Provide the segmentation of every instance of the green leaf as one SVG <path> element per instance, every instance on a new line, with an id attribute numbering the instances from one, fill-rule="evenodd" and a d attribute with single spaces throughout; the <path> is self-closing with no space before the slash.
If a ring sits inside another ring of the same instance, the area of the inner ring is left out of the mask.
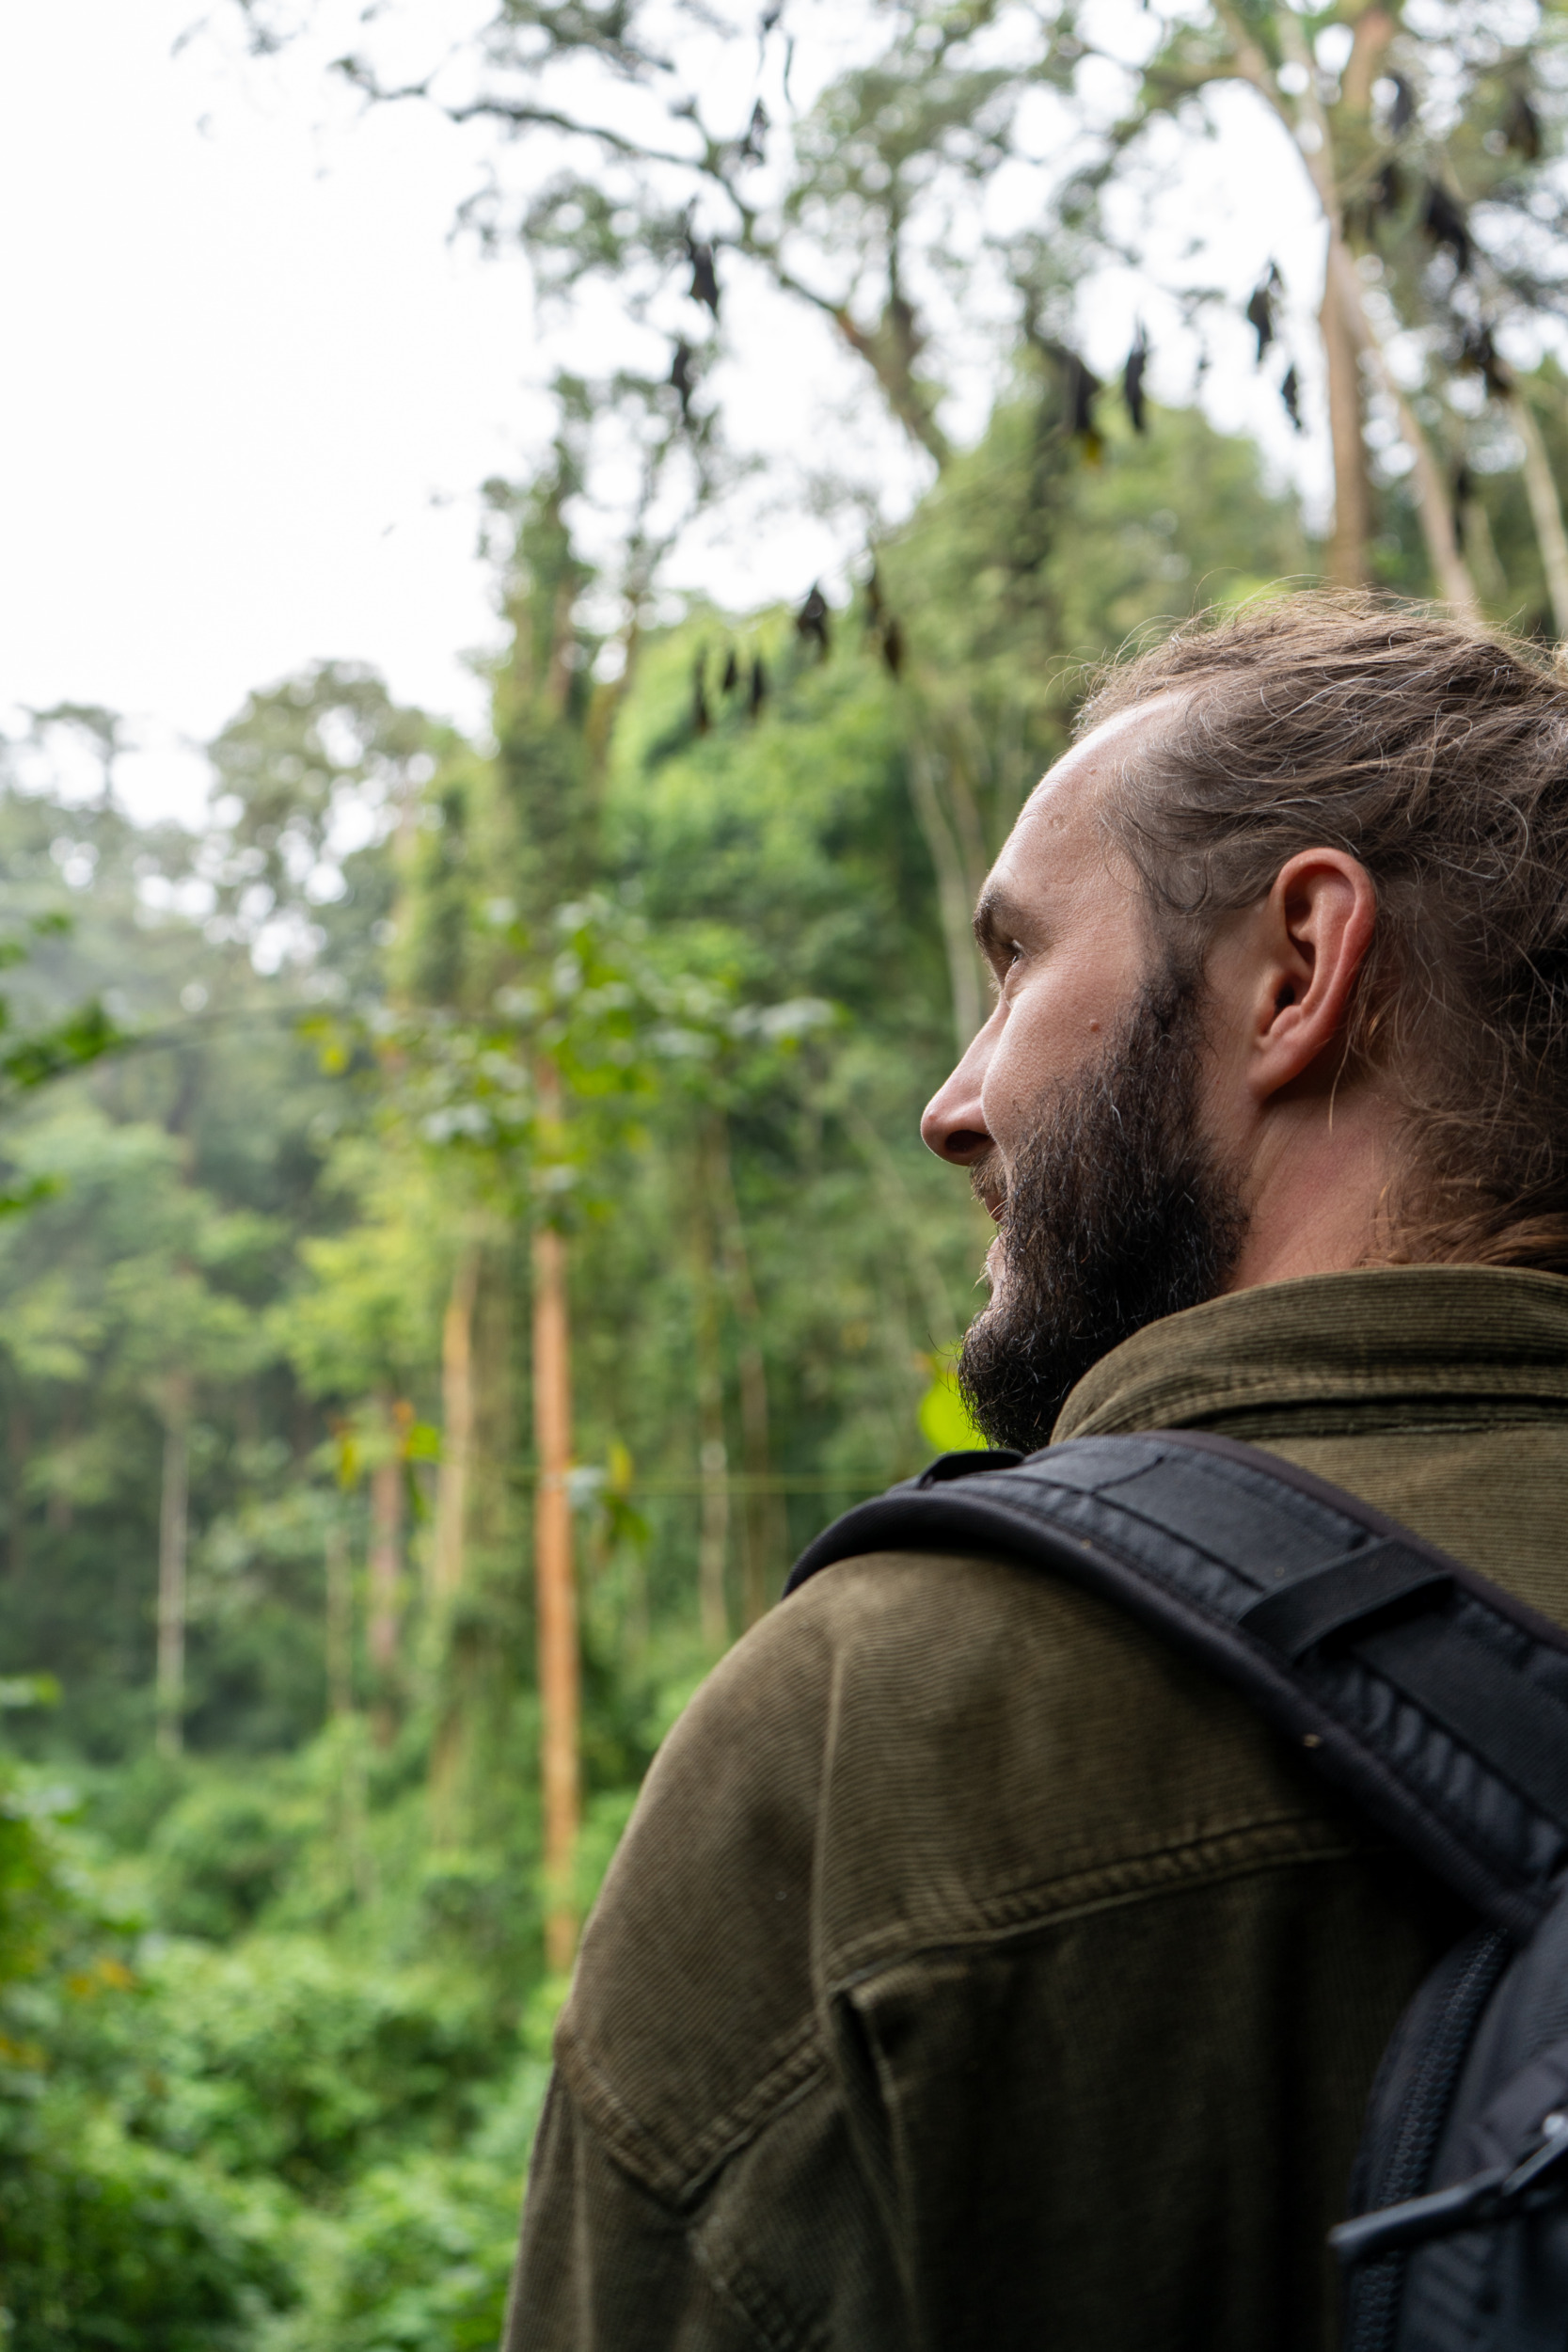
<path id="1" fill-rule="evenodd" d="M 959 1392 L 951 1363 L 940 1363 L 931 1385 L 921 1401 L 918 1417 L 921 1433 L 939 1453 L 988 1448 L 990 1440 L 973 1421 Z"/>

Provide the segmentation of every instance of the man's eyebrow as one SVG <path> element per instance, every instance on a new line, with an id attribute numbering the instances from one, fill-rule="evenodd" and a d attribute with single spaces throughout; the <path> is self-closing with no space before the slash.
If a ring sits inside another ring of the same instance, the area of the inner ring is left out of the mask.
<path id="1" fill-rule="evenodd" d="M 994 956 L 1010 941 L 1017 924 L 1017 903 L 1005 890 L 993 885 L 984 889 L 976 905 L 973 920 L 974 933 L 983 954 Z"/>

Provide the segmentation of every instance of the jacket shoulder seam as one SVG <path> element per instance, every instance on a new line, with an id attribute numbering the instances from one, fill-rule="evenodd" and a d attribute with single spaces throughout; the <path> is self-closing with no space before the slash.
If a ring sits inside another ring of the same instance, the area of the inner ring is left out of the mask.
<path id="1" fill-rule="evenodd" d="M 1003 1941 L 1108 1910 L 1180 1893 L 1197 1883 L 1212 1883 L 1278 1868 L 1342 1860 L 1369 1851 L 1374 1841 L 1328 1822 L 1297 1816 L 1228 1833 L 1192 1837 L 1129 1859 L 974 1900 L 965 1916 L 954 1907 L 944 1918 L 883 1924 L 835 1947 L 829 1971 L 837 1983 L 927 1951 Z"/>
<path id="2" fill-rule="evenodd" d="M 555 2059 L 579 2108 L 619 2163 L 657 2197 L 678 2207 L 688 2205 L 718 2169 L 780 2110 L 803 2092 L 826 2067 L 826 2051 L 818 2020 L 813 2011 L 780 2046 L 774 2061 L 741 2097 L 722 2110 L 679 2153 L 669 2148 L 632 2111 L 566 2019 L 557 2028 Z"/>

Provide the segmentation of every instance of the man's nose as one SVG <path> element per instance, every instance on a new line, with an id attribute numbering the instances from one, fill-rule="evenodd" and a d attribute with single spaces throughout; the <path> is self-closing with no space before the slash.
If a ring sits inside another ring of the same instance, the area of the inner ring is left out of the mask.
<path id="1" fill-rule="evenodd" d="M 957 1167 L 971 1166 L 993 1147 L 986 1123 L 980 1097 L 988 1058 L 977 1037 L 954 1072 L 927 1105 L 921 1122 L 922 1139 L 934 1153 Z"/>

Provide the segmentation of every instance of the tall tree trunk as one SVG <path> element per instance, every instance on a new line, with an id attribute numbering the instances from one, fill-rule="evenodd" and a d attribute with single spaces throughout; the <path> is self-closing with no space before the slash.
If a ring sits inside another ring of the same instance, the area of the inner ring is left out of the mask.
<path id="1" fill-rule="evenodd" d="M 155 1700 L 158 1751 L 168 1757 L 179 1755 L 182 1747 L 183 1728 L 188 1504 L 189 1384 L 172 1380 L 166 1410 L 159 1546 L 158 1627 Z"/>
<path id="2" fill-rule="evenodd" d="M 1411 450 L 1417 509 L 1437 593 L 1466 621 L 1479 624 L 1483 618 L 1473 582 L 1459 548 L 1449 487 L 1408 396 L 1394 376 L 1366 308 L 1361 283 L 1345 240 L 1331 127 L 1319 94 L 1317 70 L 1300 22 L 1290 8 L 1276 10 L 1272 18 L 1286 57 L 1302 74 L 1300 118 L 1291 119 L 1261 48 L 1234 8 L 1221 7 L 1234 42 L 1237 66 L 1305 149 L 1303 159 L 1320 200 L 1328 235 L 1324 303 L 1338 302 L 1347 337 L 1365 357 L 1398 415 L 1402 438 Z M 1386 39 L 1384 10 L 1367 9 L 1362 22 L 1357 73 L 1370 77 Z M 1311 126 L 1310 144 L 1298 140 L 1304 123 Z"/>
<path id="3" fill-rule="evenodd" d="M 389 1745 L 395 1728 L 394 1686 L 398 1659 L 403 1568 L 402 1548 L 404 1497 L 404 1477 L 399 1421 L 391 1400 L 383 1398 L 384 1438 L 395 1450 L 373 1466 L 371 1480 L 371 1528 L 367 1649 L 375 1684 L 374 1732 L 379 1745 Z"/>
<path id="4" fill-rule="evenodd" d="M 1461 618 L 1479 625 L 1483 617 L 1475 587 L 1459 548 L 1449 489 L 1409 398 L 1393 374 L 1367 312 L 1354 263 L 1335 223 L 1330 225 L 1326 298 L 1337 294 L 1348 335 L 1365 351 L 1399 417 L 1401 435 L 1414 457 L 1413 476 L 1418 517 L 1438 596 L 1452 606 Z"/>
<path id="5" fill-rule="evenodd" d="M 962 1311 L 950 1299 L 943 1272 L 932 1248 L 921 1210 L 910 1192 L 894 1155 L 863 1107 L 850 1097 L 839 1106 L 839 1115 L 867 1163 L 892 1214 L 892 1222 L 903 1227 L 902 1253 L 927 1327 L 927 1337 L 932 1349 L 946 1351 L 962 1321 Z M 984 1219 L 981 1211 L 975 1220 L 978 1227 Z"/>
<path id="6" fill-rule="evenodd" d="M 7 1450 L 8 1479 L 8 1571 L 12 1580 L 20 1579 L 25 1569 L 27 1542 L 25 1475 L 32 1444 L 31 1418 L 24 1405 L 13 1397 L 8 1409 Z"/>
<path id="7" fill-rule="evenodd" d="M 762 1342 L 762 1323 L 735 1184 L 727 1120 L 721 1111 L 715 1115 L 707 1140 L 707 1188 L 714 1206 L 727 1283 L 739 1331 L 736 1366 L 739 1392 L 744 1485 L 741 1555 L 743 1617 L 749 1628 L 771 1606 L 784 1569 L 784 1530 L 780 1498 L 774 1487 L 770 1449 L 768 1388 Z"/>
<path id="8" fill-rule="evenodd" d="M 325 1542 L 325 1660 L 329 1714 L 337 1720 L 353 1712 L 352 1647 L 353 1644 L 352 1575 L 346 1530 L 335 1522 L 328 1530 Z"/>
<path id="9" fill-rule="evenodd" d="M 713 1197 L 712 1154 L 705 1134 L 699 1151 L 692 1229 L 695 1356 L 697 1385 L 701 1512 L 698 1554 L 698 1589 L 700 1626 L 705 1645 L 716 1654 L 727 1645 L 729 1630 L 725 1581 L 730 1522 L 729 1470 L 724 1423 L 721 1303 L 718 1264 L 721 1255 L 717 1205 Z"/>
<path id="10" fill-rule="evenodd" d="M 478 1244 L 469 1240 L 460 1252 L 443 1321 L 442 1352 L 443 1442 L 437 1491 L 436 1537 L 432 1556 L 432 1597 L 438 1603 L 449 1603 L 462 1587 L 467 1534 L 467 1492 L 472 1464 L 475 1415 L 473 1376 L 473 1326 L 481 1261 Z"/>
<path id="11" fill-rule="evenodd" d="M 1365 443 L 1359 349 L 1346 321 L 1343 306 L 1332 282 L 1325 285 L 1320 318 L 1326 365 L 1335 487 L 1334 525 L 1327 553 L 1327 576 L 1335 585 L 1354 590 L 1367 586 L 1370 576 L 1370 503 Z"/>
<path id="12" fill-rule="evenodd" d="M 1514 390 L 1510 405 L 1524 444 L 1524 479 L 1552 608 L 1554 628 L 1560 646 L 1568 643 L 1568 534 L 1565 531 L 1561 506 L 1547 451 L 1537 421 L 1522 389 Z"/>
<path id="13" fill-rule="evenodd" d="M 729 1541 L 730 1513 L 728 1452 L 723 1434 L 707 1434 L 701 1438 L 699 1453 L 701 1482 L 701 1520 L 699 1537 L 699 1607 L 702 1636 L 706 1648 L 716 1653 L 728 1646 L 729 1618 L 725 1576 Z M 710 1398 L 705 1392 L 701 1399 L 702 1425 L 711 1433 L 716 1426 L 721 1431 L 721 1395 Z"/>
<path id="14" fill-rule="evenodd" d="M 515 1606 L 519 1538 L 512 1522 L 511 1480 L 515 1448 L 510 1385 L 511 1276 L 505 1231 L 495 1218 L 471 1230 L 453 1283 L 444 1331 L 443 1379 L 446 1426 L 431 1584 L 431 1630 L 436 1714 L 428 1777 L 431 1834 L 437 1848 L 460 1848 L 484 1838 L 502 1803 L 490 1769 L 515 1683 L 514 1657 L 508 1654 L 507 1625 Z"/>
<path id="15" fill-rule="evenodd" d="M 1348 320 L 1331 273 L 1326 274 L 1320 323 L 1325 360 L 1335 485 L 1334 525 L 1327 552 L 1327 574 L 1335 586 L 1362 589 L 1370 581 L 1371 494 L 1367 458 L 1360 343 Z M 1353 45 L 1341 76 L 1342 111 L 1353 126 L 1356 144 L 1371 137 L 1372 91 L 1386 51 L 1397 29 L 1394 18 L 1380 5 L 1364 6 L 1355 16 L 1354 2 L 1346 16 L 1354 18 Z M 1325 170 L 1319 186 L 1335 234 L 1342 230 L 1342 215 L 1337 206 L 1337 181 L 1328 179 L 1324 147 Z"/>
<path id="16" fill-rule="evenodd" d="M 538 1674 L 541 1705 L 546 1963 L 552 1972 L 562 1973 L 570 1966 L 576 1944 L 577 1922 L 572 1883 L 580 1813 L 579 1746 L 580 1677 L 569 1487 L 572 1427 L 565 1241 L 558 1229 L 541 1224 L 533 1236 L 533 1409 L 538 1474 L 535 1518 Z"/>
<path id="17" fill-rule="evenodd" d="M 911 803 L 935 871 L 939 914 L 948 965 L 955 1040 L 960 1057 L 982 1024 L 983 996 L 980 971 L 973 935 L 974 902 L 960 850 L 941 802 L 928 749 L 911 723 L 907 739 L 907 764 Z"/>

